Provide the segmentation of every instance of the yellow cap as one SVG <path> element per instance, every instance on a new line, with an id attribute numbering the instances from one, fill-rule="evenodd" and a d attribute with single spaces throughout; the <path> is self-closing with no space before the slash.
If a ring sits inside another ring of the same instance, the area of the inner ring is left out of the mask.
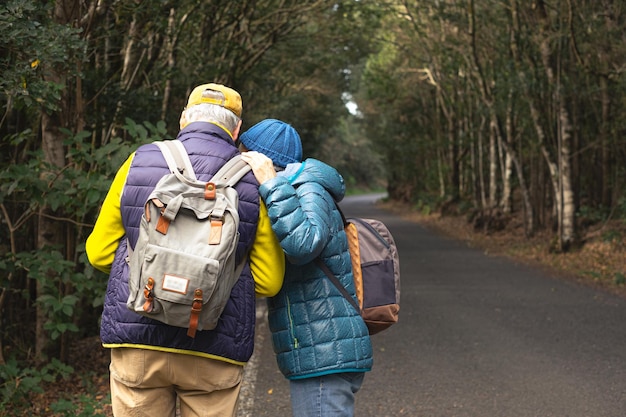
<path id="1" fill-rule="evenodd" d="M 223 85 L 212 83 L 205 84 L 195 87 L 191 93 L 188 100 L 187 107 L 203 103 L 219 105 L 231 111 L 240 118 L 242 113 L 242 102 L 240 94 L 236 91 Z M 220 91 L 224 96 L 224 100 L 219 100 L 212 97 L 203 96 L 206 90 Z"/>

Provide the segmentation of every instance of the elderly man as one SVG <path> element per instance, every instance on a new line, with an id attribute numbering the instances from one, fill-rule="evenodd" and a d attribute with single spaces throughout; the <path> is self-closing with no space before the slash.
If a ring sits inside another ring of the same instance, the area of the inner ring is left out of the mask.
<path id="1" fill-rule="evenodd" d="M 161 177 L 170 172 L 163 156 L 156 144 L 147 144 L 138 148 L 119 169 L 104 202 L 92 233 L 87 240 L 86 249 L 90 263 L 96 268 L 110 274 L 101 325 L 101 339 L 104 347 L 111 348 L 110 375 L 113 411 L 116 416 L 174 416 L 178 398 L 181 416 L 235 416 L 244 366 L 253 353 L 255 314 L 255 296 L 266 297 L 275 295 L 281 288 L 284 272 L 284 254 L 271 228 L 265 206 L 260 201 L 257 181 L 250 171 L 235 186 L 239 195 L 240 237 L 237 249 L 237 265 L 245 258 L 246 263 L 215 329 L 198 331 L 194 338 L 187 336 L 187 329 L 171 326 L 139 315 L 127 309 L 128 285 L 127 244 L 133 249 L 137 240 L 144 203 Z M 180 131 L 177 138 L 185 146 L 198 180 L 207 181 L 231 158 L 239 153 L 235 143 L 241 127 L 242 102 L 239 93 L 229 87 L 212 83 L 198 86 L 192 92 L 180 118 Z"/>

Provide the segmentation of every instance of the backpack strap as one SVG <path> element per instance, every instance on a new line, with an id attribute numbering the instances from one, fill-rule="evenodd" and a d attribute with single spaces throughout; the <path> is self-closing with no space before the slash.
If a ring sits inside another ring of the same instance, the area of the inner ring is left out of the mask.
<path id="1" fill-rule="evenodd" d="M 155 141 L 154 144 L 158 146 L 166 161 L 171 172 L 178 176 L 181 175 L 189 179 L 193 180 L 197 179 L 187 152 L 180 140 L 167 140 L 165 141 Z"/>
<path id="2" fill-rule="evenodd" d="M 339 280 L 322 260 L 319 255 L 314 261 L 317 266 L 321 269 L 349 303 L 354 307 L 357 312 L 361 313 L 360 303 L 353 298 Z M 344 229 L 348 226 L 348 222 L 344 214 L 339 205 L 334 200 L 336 208 L 340 214 L 344 225 Z"/>
<path id="3" fill-rule="evenodd" d="M 357 312 L 361 313 L 361 310 L 356 300 L 350 295 L 346 289 L 341 283 L 337 277 L 331 272 L 327 265 L 323 262 L 319 256 L 313 260 L 317 266 L 321 269 L 335 286 L 339 290 L 343 296 L 354 308 Z"/>
<path id="4" fill-rule="evenodd" d="M 178 154 L 174 154 L 177 163 L 184 163 L 184 169 L 183 174 L 193 179 L 197 179 L 191 162 L 188 154 L 185 147 L 180 140 L 167 141 L 168 147 L 172 143 L 178 150 Z"/>
<path id="5" fill-rule="evenodd" d="M 166 140 L 164 141 L 154 141 L 153 143 L 158 147 L 165 159 L 170 171 L 176 175 L 185 182 L 188 182 L 186 175 L 193 180 L 197 180 L 191 162 L 184 146 L 180 140 Z M 129 259 L 133 252 L 129 239 L 127 239 L 127 247 L 128 255 L 125 262 L 129 263 Z"/>
<path id="6" fill-rule="evenodd" d="M 224 164 L 220 170 L 212 177 L 211 182 L 222 183 L 228 186 L 234 186 L 247 172 L 251 170 L 251 167 L 242 159 L 240 154 L 236 155 Z"/>
<path id="7" fill-rule="evenodd" d="M 348 224 L 348 222 L 346 217 L 340 207 L 338 203 L 335 200 L 335 206 L 336 208 L 340 214 L 344 225 L 344 229 Z"/>
<path id="8" fill-rule="evenodd" d="M 180 140 L 167 140 L 165 141 L 155 141 L 154 144 L 158 146 L 167 162 L 171 172 L 180 177 L 180 175 L 192 180 L 197 180 L 197 179 L 187 152 Z M 236 155 L 225 163 L 220 169 L 212 178 L 210 182 L 222 183 L 228 186 L 234 186 L 251 168 L 246 162 L 241 159 L 241 155 Z"/>

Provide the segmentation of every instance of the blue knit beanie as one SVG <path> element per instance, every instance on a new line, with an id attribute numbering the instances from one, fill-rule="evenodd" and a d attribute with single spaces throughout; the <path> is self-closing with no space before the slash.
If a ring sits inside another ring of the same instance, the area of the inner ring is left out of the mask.
<path id="1" fill-rule="evenodd" d="M 240 136 L 240 141 L 248 150 L 260 152 L 264 154 L 272 160 L 275 166 L 284 168 L 288 163 L 302 162 L 302 146 L 300 137 L 296 130 L 288 124 L 279 120 L 273 119 L 265 119 L 250 128 Z"/>

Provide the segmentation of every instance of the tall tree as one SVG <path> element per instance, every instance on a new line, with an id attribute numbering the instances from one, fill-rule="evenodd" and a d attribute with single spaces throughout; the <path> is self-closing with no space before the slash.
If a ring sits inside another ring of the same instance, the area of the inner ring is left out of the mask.
<path id="1" fill-rule="evenodd" d="M 41 113 L 41 148 L 43 152 L 43 162 L 50 168 L 42 170 L 40 177 L 44 182 L 54 182 L 66 165 L 63 128 L 75 131 L 85 126 L 82 117 L 84 108 L 79 88 L 80 82 L 78 77 L 74 78 L 73 71 L 68 71 L 68 64 L 78 65 L 82 57 L 72 50 L 71 45 L 77 44 L 71 40 L 73 28 L 80 24 L 82 7 L 77 0 L 59 0 L 55 4 L 52 14 L 52 21 L 57 29 L 68 36 L 68 47 L 59 42 L 57 46 L 62 54 L 42 63 L 42 76 L 44 81 L 54 92 L 56 100 L 50 102 L 48 107 L 43 107 Z M 37 249 L 64 247 L 67 242 L 68 232 L 67 225 L 55 220 L 60 214 L 48 205 L 42 205 L 39 209 L 37 231 Z M 47 314 L 42 305 L 38 304 L 35 332 L 36 336 L 35 351 L 36 357 L 44 358 L 48 340 L 44 326 L 48 319 Z M 44 281 L 40 278 L 37 282 L 37 298 L 39 299 L 46 294 Z M 52 281 L 56 272 L 54 267 L 50 266 L 46 275 Z M 65 356 L 68 352 L 61 352 L 61 357 Z M 60 348 L 67 348 L 64 343 Z M 69 58 L 70 64 L 64 58 Z"/>

